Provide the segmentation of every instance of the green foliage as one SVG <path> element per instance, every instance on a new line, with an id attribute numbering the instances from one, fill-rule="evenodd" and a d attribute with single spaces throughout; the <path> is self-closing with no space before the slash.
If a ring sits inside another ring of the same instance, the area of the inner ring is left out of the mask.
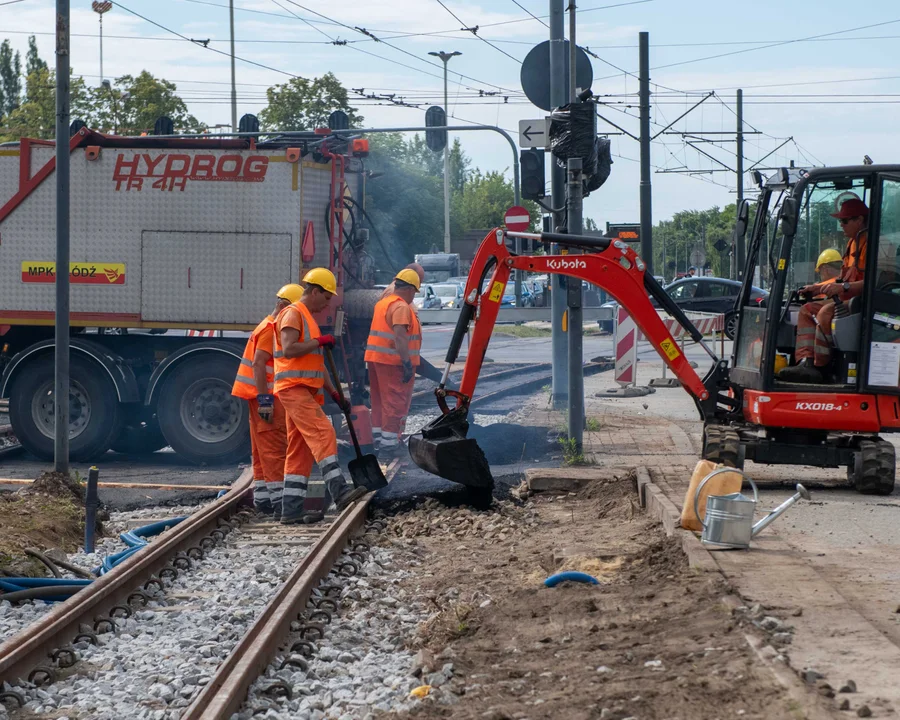
<path id="1" fill-rule="evenodd" d="M 331 112 L 340 109 L 347 113 L 350 119 L 351 127 L 359 127 L 364 118 L 350 105 L 347 91 L 332 73 L 328 72 L 323 76 L 309 80 L 302 78 L 294 78 L 283 84 L 270 87 L 267 91 L 268 106 L 258 115 L 263 130 L 303 131 L 327 126 L 327 120 Z"/>
<path id="2" fill-rule="evenodd" d="M 44 66 L 37 69 L 26 78 L 24 101 L 6 118 L 7 134 L 10 138 L 29 137 L 43 139 L 52 139 L 55 135 L 56 111 L 55 86 L 55 74 Z M 70 76 L 70 106 L 72 118 L 90 118 L 93 109 L 92 91 L 86 87 L 83 78 Z"/>
<path id="3" fill-rule="evenodd" d="M 689 259 L 692 251 L 699 248 L 705 250 L 706 260 L 715 276 L 728 277 L 730 272 L 730 259 L 729 250 L 732 240 L 736 215 L 735 205 L 731 204 L 723 209 L 716 207 L 701 211 L 689 210 L 674 214 L 671 220 L 662 221 L 655 226 L 653 233 L 654 257 L 654 266 L 668 281 L 680 273 L 686 273 L 691 264 Z M 720 238 L 730 246 L 720 253 L 712 245 Z"/>
<path id="4" fill-rule="evenodd" d="M 587 232 L 599 232 L 602 230 L 597 223 L 593 218 L 587 217 L 583 221 L 583 230 Z"/>
<path id="5" fill-rule="evenodd" d="M 586 465 L 592 464 L 578 448 L 575 438 L 563 437 L 559 437 L 558 442 L 563 454 L 563 462 L 565 466 Z"/>
<path id="6" fill-rule="evenodd" d="M 451 200 L 451 214 L 456 216 L 463 232 L 473 229 L 489 229 L 502 223 L 505 211 L 514 204 L 515 197 L 513 183 L 500 171 L 491 171 L 484 173 L 477 167 L 469 176 L 461 193 L 457 193 Z M 530 201 L 523 201 L 522 205 L 529 210 L 534 228 L 539 225 L 541 215 L 538 206 Z"/>
<path id="7" fill-rule="evenodd" d="M 47 64 L 40 56 L 37 48 L 35 36 L 31 35 L 28 39 L 28 49 L 26 55 L 26 62 L 25 73 L 26 77 L 39 70 L 48 68 Z"/>
<path id="8" fill-rule="evenodd" d="M 21 88 L 21 60 L 19 52 L 13 53 L 9 40 L 4 40 L 0 46 L 0 117 L 8 115 L 14 111 L 20 104 Z"/>
<path id="9" fill-rule="evenodd" d="M 138 135 L 142 132 L 152 132 L 157 119 L 163 116 L 171 118 L 177 132 L 201 132 L 205 126 L 189 113 L 185 103 L 176 93 L 176 85 L 163 79 L 158 79 L 145 70 L 136 76 L 126 75 L 117 78 L 110 87 L 101 86 L 90 90 L 91 100 L 85 109 L 87 117 L 82 117 L 90 127 L 107 132 L 115 130 L 119 135 Z M 78 117 L 73 99 L 72 118 Z"/>

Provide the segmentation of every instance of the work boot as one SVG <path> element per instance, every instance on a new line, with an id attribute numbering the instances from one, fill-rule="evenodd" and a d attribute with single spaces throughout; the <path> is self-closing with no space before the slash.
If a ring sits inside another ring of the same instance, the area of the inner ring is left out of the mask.
<path id="1" fill-rule="evenodd" d="M 284 486 L 284 481 L 277 481 L 268 483 L 269 496 L 272 507 L 272 515 L 274 520 L 278 521 L 282 514 L 282 506 Z"/>
<path id="2" fill-rule="evenodd" d="M 778 379 L 789 382 L 809 384 L 815 384 L 822 383 L 824 379 L 821 370 L 813 365 L 813 360 L 806 358 L 796 365 L 784 368 L 778 373 Z"/>
<path id="3" fill-rule="evenodd" d="M 316 523 L 322 521 L 324 518 L 324 513 L 317 511 L 302 511 L 297 514 L 293 514 L 289 516 L 283 515 L 280 521 L 283 525 L 305 524 L 307 525 Z"/>
<path id="4" fill-rule="evenodd" d="M 354 487 L 347 485 L 343 491 L 336 498 L 335 503 L 338 511 L 342 511 L 352 503 L 364 497 L 368 492 L 366 488 L 362 487 Z"/>

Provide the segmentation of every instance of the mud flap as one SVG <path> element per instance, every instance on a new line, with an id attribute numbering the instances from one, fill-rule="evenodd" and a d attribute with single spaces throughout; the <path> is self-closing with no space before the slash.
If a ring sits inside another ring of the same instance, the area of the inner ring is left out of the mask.
<path id="1" fill-rule="evenodd" d="M 475 440 L 466 437 L 469 425 L 466 419 L 467 411 L 458 409 L 440 417 L 431 422 L 419 433 L 412 435 L 409 439 L 409 450 L 412 460 L 421 468 L 431 473 L 465 486 L 479 488 L 493 488 L 494 481 L 485 455 Z"/>

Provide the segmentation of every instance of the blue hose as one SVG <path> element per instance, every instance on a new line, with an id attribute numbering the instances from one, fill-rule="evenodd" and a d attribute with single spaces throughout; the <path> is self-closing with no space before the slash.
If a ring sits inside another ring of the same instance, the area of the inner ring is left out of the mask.
<path id="1" fill-rule="evenodd" d="M 543 582 L 546 587 L 554 587 L 560 583 L 567 581 L 571 581 L 590 584 L 599 585 L 599 581 L 591 575 L 582 572 L 574 571 L 567 571 L 552 575 Z"/>
<path id="2" fill-rule="evenodd" d="M 105 574 L 149 544 L 146 538 L 155 536 L 183 521 L 187 517 L 179 517 L 173 519 L 161 521 L 121 533 L 120 540 L 127 546 L 125 550 L 105 557 L 101 565 L 93 570 L 94 574 L 98 576 Z M 3 593 L 15 592 L 37 588 L 47 588 L 63 586 L 71 586 L 74 593 L 93 582 L 87 579 L 14 577 L 0 579 L 0 602 L 3 598 Z M 68 598 L 57 596 L 42 598 L 34 598 L 50 602 L 62 601 Z"/>

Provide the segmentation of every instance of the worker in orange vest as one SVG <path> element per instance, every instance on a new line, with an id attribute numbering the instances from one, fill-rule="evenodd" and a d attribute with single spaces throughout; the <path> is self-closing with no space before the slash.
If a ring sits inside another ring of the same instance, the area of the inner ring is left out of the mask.
<path id="1" fill-rule="evenodd" d="M 325 390 L 340 406 L 341 400 L 325 370 L 323 348 L 332 348 L 335 341 L 333 335 L 322 335 L 313 315 L 325 309 L 336 292 L 336 279 L 328 269 L 316 268 L 304 275 L 305 290 L 299 300 L 281 311 L 274 323 L 275 335 L 274 393 L 284 406 L 287 418 L 287 441 L 281 524 L 312 523 L 322 520 L 327 507 L 326 490 L 340 511 L 366 494 L 365 487 L 354 488 L 346 480 L 338 464 L 336 432 L 323 408 Z M 310 479 L 313 461 L 318 463 L 323 479 Z"/>
<path id="2" fill-rule="evenodd" d="M 246 345 L 231 394 L 244 399 L 249 403 L 249 416 L 254 487 L 253 496 L 254 505 L 259 512 L 279 518 L 281 511 L 284 468 L 287 440 L 284 408 L 272 393 L 274 381 L 274 330 L 271 324 L 282 310 L 301 298 L 303 289 L 299 284 L 288 284 L 281 288 L 276 295 L 276 303 L 272 313 L 262 320 L 252 333 Z"/>
<path id="3" fill-rule="evenodd" d="M 394 293 L 376 303 L 364 358 L 368 365 L 371 395 L 373 435 L 378 449 L 391 452 L 400 447 L 400 434 L 403 430 L 411 402 L 415 369 L 419 365 L 422 340 L 421 326 L 411 302 L 420 285 L 419 275 L 413 269 L 403 269 L 394 278 Z"/>

